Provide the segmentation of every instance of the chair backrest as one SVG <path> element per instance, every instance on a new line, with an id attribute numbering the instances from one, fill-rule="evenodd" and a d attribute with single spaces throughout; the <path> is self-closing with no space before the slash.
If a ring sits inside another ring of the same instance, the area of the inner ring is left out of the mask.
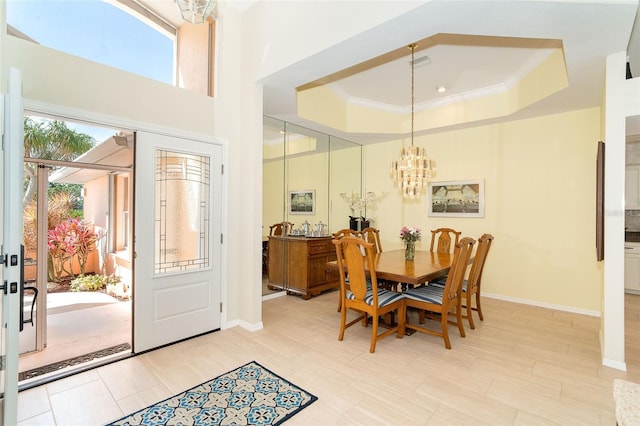
<path id="1" fill-rule="evenodd" d="M 361 301 L 366 305 L 365 296 L 367 293 L 367 274 L 365 270 L 365 261 L 369 272 L 369 278 L 371 283 L 374 300 L 373 306 L 377 308 L 377 280 L 373 260 L 374 256 L 373 249 L 374 244 L 366 242 L 362 238 L 346 236 L 339 239 L 333 239 L 332 241 L 336 248 L 337 261 L 341 283 L 341 297 L 344 298 L 346 294 L 347 273 L 349 289 L 353 294 L 354 300 Z M 361 255 L 364 251 L 365 255 Z"/>
<path id="2" fill-rule="evenodd" d="M 461 295 L 462 284 L 465 277 L 468 264 L 475 241 L 475 240 L 469 237 L 464 237 L 460 242 L 455 245 L 453 259 L 447 278 L 443 292 L 443 299 L 442 304 L 444 305 L 460 297 Z"/>
<path id="3" fill-rule="evenodd" d="M 469 275 L 467 283 L 467 297 L 468 297 L 477 292 L 480 285 L 482 274 L 488 253 L 494 238 L 491 234 L 483 234 L 478 240 L 478 244 L 476 252 Z"/>
<path id="4" fill-rule="evenodd" d="M 289 233 L 293 228 L 294 223 L 288 222 L 280 222 L 282 223 L 277 223 L 270 226 L 269 229 L 269 235 L 272 236 L 285 235 Z"/>
<path id="5" fill-rule="evenodd" d="M 455 230 L 451 228 L 440 228 L 431 231 L 432 235 L 430 247 L 430 251 L 434 253 L 434 244 L 436 248 L 435 252 L 440 253 L 451 253 L 452 248 L 456 246 L 458 243 L 461 232 Z M 455 237 L 452 243 L 452 235 Z"/>
<path id="6" fill-rule="evenodd" d="M 380 240 L 379 231 L 378 229 L 372 227 L 368 227 L 361 231 L 362 237 L 368 242 L 374 244 L 374 253 L 378 253 L 382 252 L 382 248 Z"/>
<path id="7" fill-rule="evenodd" d="M 347 236 L 354 237 L 360 237 L 360 231 L 358 231 L 348 228 L 337 231 L 331 235 L 335 239 L 339 239 Z"/>

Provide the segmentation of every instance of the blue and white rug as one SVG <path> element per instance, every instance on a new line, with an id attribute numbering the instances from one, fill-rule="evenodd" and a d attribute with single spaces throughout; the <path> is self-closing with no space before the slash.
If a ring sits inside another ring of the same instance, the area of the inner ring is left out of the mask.
<path id="1" fill-rule="evenodd" d="M 116 420 L 108 425 L 279 425 L 318 399 L 317 397 L 294 385 L 256 362 L 252 361 L 247 364 L 163 401 Z"/>

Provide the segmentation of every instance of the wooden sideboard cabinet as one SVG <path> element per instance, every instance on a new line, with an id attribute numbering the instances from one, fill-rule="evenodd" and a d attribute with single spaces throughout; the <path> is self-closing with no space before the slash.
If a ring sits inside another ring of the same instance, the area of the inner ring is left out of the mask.
<path id="1" fill-rule="evenodd" d="M 270 236 L 268 243 L 268 272 L 269 288 L 274 289 L 280 289 L 288 292 L 302 295 L 303 299 L 308 299 L 313 295 L 319 294 L 323 291 L 339 287 L 339 279 L 337 271 L 327 270 L 326 266 L 327 262 L 336 260 L 335 246 L 331 243 L 332 237 L 314 237 Z"/>

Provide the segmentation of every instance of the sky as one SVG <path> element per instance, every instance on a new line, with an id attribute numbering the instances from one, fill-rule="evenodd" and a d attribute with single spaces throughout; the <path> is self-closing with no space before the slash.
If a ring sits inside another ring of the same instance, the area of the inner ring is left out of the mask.
<path id="1" fill-rule="evenodd" d="M 109 3 L 98 0 L 7 0 L 7 19 L 8 23 L 38 42 L 46 46 L 142 75 L 157 80 L 173 84 L 173 40 Z"/>
<path id="2" fill-rule="evenodd" d="M 45 46 L 166 83 L 173 84 L 173 39 L 152 28 L 118 8 L 101 0 L 7 0 L 7 20 L 8 24 Z M 97 128 L 69 123 L 69 127 L 92 135 L 99 142 L 116 133 L 111 129 Z"/>

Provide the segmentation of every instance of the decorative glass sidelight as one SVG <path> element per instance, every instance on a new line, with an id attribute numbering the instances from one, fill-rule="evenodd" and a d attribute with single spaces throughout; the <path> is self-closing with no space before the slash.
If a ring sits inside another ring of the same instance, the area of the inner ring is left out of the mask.
<path id="1" fill-rule="evenodd" d="M 155 169 L 155 258 L 155 274 L 163 274 L 208 268 L 210 264 L 209 254 L 210 238 L 210 158 L 206 156 L 161 150 L 156 150 Z"/>

